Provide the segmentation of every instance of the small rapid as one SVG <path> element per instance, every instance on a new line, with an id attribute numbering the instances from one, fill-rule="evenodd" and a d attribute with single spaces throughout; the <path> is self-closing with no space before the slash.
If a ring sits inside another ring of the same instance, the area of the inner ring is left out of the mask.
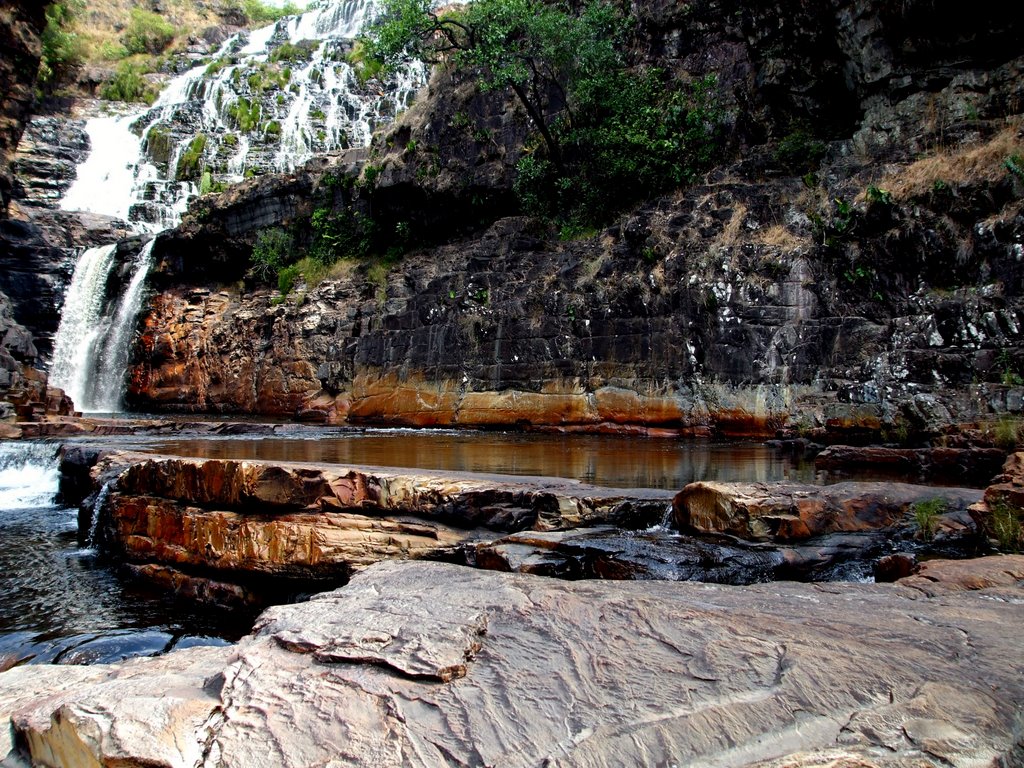
<path id="1" fill-rule="evenodd" d="M 116 568 L 97 557 L 78 530 L 78 510 L 56 503 L 59 480 L 59 460 L 54 442 L 0 442 L 0 661 L 0 670 L 21 663 L 106 663 L 135 656 L 148 656 L 186 645 L 219 645 L 236 639 L 250 629 L 252 614 L 209 609 L 190 602 L 180 601 L 122 577 Z"/>

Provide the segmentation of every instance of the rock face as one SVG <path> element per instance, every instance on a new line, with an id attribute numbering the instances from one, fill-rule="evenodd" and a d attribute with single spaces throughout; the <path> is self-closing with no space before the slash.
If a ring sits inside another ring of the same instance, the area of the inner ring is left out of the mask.
<path id="1" fill-rule="evenodd" d="M 1024 677 L 1015 629 L 1024 619 L 1021 558 L 992 558 L 975 564 L 973 586 L 938 567 L 925 585 L 760 585 L 739 588 L 714 585 L 576 583 L 481 572 L 437 563 L 389 563 L 372 566 L 341 590 L 264 613 L 251 636 L 234 648 L 190 649 L 110 667 L 20 667 L 0 674 L 0 710 L 24 751 L 7 755 L 49 765 L 305 766 L 335 762 L 368 766 L 503 765 L 645 765 L 870 766 L 881 768 L 939 762 L 954 766 L 1014 765 L 1024 756 L 1018 712 Z"/>
<path id="2" fill-rule="evenodd" d="M 761 436 L 784 432 L 855 442 L 935 438 L 948 425 L 1020 414 L 1024 405 L 1024 329 L 1021 182 L 1004 162 L 1024 150 L 1018 121 L 1007 121 L 1007 105 L 1021 103 L 1019 58 L 995 66 L 990 57 L 1006 54 L 1002 41 L 980 58 L 930 77 L 892 47 L 888 24 L 907 25 L 865 5 L 858 13 L 794 11 L 802 40 L 831 39 L 838 25 L 844 52 L 813 72 L 832 83 L 852 72 L 852 92 L 843 92 L 843 138 L 794 151 L 781 123 L 826 108 L 809 95 L 800 107 L 801 77 L 762 47 L 787 42 L 740 31 L 766 23 L 740 16 L 710 37 L 720 53 L 747 51 L 728 81 L 748 148 L 744 157 L 677 195 L 648 202 L 589 239 L 562 241 L 544 224 L 508 214 L 509 169 L 522 136 L 511 124 L 494 122 L 495 157 L 454 130 L 437 133 L 478 96 L 438 87 L 361 160 L 354 155 L 202 200 L 180 229 L 158 240 L 158 286 L 130 372 L 129 402 L 138 409 L 250 412 L 337 422 Z M 299 251 L 307 245 L 314 205 L 332 213 L 374 211 L 382 229 L 409 226 L 417 243 L 453 242 L 410 252 L 398 265 L 345 262 L 328 280 L 281 297 L 243 282 L 258 232 L 277 225 L 294 231 Z M 458 196 L 454 178 L 469 168 L 484 214 Z M 686 36 L 669 56 L 678 68 L 699 58 L 700 44 Z M 927 103 L 970 104 L 972 117 L 954 109 L 940 127 L 928 115 Z M 758 92 L 749 79 L 769 76 L 789 82 L 777 97 Z M 753 115 L 768 115 L 773 136 L 756 139 Z M 939 58 L 951 61 L 973 47 L 962 40 Z M 474 110 L 490 126 L 498 111 Z M 945 144 L 946 126 L 963 143 Z"/>
<path id="3" fill-rule="evenodd" d="M 40 37 L 45 25 L 45 4 L 15 0 L 1 0 L 0 5 L 0 49 L 5 52 L 0 63 L 0 218 L 5 217 L 11 194 L 12 180 L 9 163 L 20 139 L 33 102 L 35 80 L 42 50 Z"/>
<path id="4" fill-rule="evenodd" d="M 385 559 L 466 559 L 465 549 L 506 532 L 528 529 L 557 530 L 599 523 L 647 526 L 659 520 L 670 496 L 667 492 L 644 491 L 629 495 L 557 481 L 515 482 L 507 478 L 462 477 L 334 467 L 317 468 L 298 465 L 218 460 L 154 459 L 114 454 L 95 475 L 117 474 L 100 507 L 99 541 L 121 559 L 134 564 L 168 567 L 192 576 L 231 581 L 246 575 L 337 581 L 370 564 Z M 69 470 L 68 489 L 82 472 Z"/>

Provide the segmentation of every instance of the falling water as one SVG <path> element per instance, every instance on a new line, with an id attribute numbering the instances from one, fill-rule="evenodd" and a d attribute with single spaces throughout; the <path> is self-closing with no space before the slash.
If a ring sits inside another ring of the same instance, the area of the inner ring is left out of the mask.
<path id="1" fill-rule="evenodd" d="M 118 267 L 115 244 L 87 250 L 81 257 L 66 296 L 50 371 L 50 380 L 69 394 L 79 409 L 91 412 L 109 412 L 119 410 L 123 393 L 125 373 L 138 314 L 142 305 L 145 281 L 151 266 L 153 239 L 143 246 L 131 267 L 132 273 L 126 291 L 111 304 L 106 301 L 108 283 Z"/>
<path id="2" fill-rule="evenodd" d="M 116 244 L 87 249 L 79 259 L 61 311 L 61 319 L 55 340 L 49 378 L 52 384 L 63 389 L 79 408 L 83 407 L 84 396 L 91 367 L 88 363 L 102 326 L 106 283 L 115 262 Z"/>
<path id="3" fill-rule="evenodd" d="M 317 153 L 368 144 L 374 127 L 393 117 L 425 82 L 425 68 L 417 64 L 397 73 L 386 87 L 362 85 L 345 59 L 345 50 L 377 8 L 372 0 L 326 0 L 305 13 L 227 40 L 210 61 L 195 67 L 171 80 L 151 108 L 118 116 L 95 117 L 86 124 L 93 148 L 60 206 L 106 214 L 128 220 L 136 231 L 154 232 L 178 225 L 189 201 L 205 186 L 234 182 L 254 173 L 292 170 Z M 126 368 L 151 258 L 151 244 L 139 252 L 123 297 L 111 301 L 110 279 L 121 271 L 113 245 L 87 250 L 80 259 L 66 297 L 51 367 L 51 380 L 66 391 L 82 411 L 109 412 L 120 409 Z"/>

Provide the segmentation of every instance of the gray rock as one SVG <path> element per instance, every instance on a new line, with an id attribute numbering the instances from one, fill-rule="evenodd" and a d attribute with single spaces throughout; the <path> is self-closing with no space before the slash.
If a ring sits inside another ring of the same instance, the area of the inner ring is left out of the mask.
<path id="1" fill-rule="evenodd" d="M 968 570 L 981 591 L 964 591 L 964 571 L 939 568 L 904 585 L 812 585 L 781 583 L 738 588 L 703 584 L 564 582 L 529 576 L 493 574 L 437 563 L 381 563 L 356 576 L 348 586 L 304 604 L 274 608 L 263 616 L 253 635 L 232 648 L 193 649 L 110 667 L 22 667 L 0 674 L 0 709 L 35 763 L 51 765 L 119 764 L 193 766 L 438 766 L 810 765 L 889 766 L 909 765 L 994 766 L 1020 762 L 1019 708 L 1024 696 L 1024 669 L 1015 630 L 1024 620 L 1024 557 L 976 560 Z"/>

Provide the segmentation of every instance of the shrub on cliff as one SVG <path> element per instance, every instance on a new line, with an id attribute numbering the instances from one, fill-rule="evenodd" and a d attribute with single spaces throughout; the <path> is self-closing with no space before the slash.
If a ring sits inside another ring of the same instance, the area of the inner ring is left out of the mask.
<path id="1" fill-rule="evenodd" d="M 389 67 L 413 57 L 472 71 L 481 90 L 509 89 L 524 109 L 538 138 L 519 165 L 518 192 L 525 209 L 582 224 L 601 221 L 614 211 L 642 197 L 687 182 L 712 156 L 717 141 L 720 113 L 714 102 L 714 79 L 703 80 L 686 89 L 673 88 L 659 71 L 629 67 L 621 48 L 631 22 L 616 6 L 605 0 L 589 0 L 575 12 L 568 4 L 538 0 L 476 0 L 458 11 L 435 12 L 429 0 L 383 0 L 383 13 L 360 40 L 359 60 Z"/>
<path id="2" fill-rule="evenodd" d="M 128 54 L 158 54 L 164 51 L 174 39 L 175 33 L 174 27 L 159 14 L 139 8 L 132 8 L 130 14 L 130 20 L 121 40 Z"/>
<path id="3" fill-rule="evenodd" d="M 74 29 L 74 19 L 76 14 L 83 6 L 81 0 L 63 0 L 51 4 L 45 9 L 46 23 L 41 39 L 42 53 L 37 78 L 39 85 L 46 90 L 52 88 L 64 80 L 77 68 L 81 65 L 83 55 L 81 43 Z"/>

